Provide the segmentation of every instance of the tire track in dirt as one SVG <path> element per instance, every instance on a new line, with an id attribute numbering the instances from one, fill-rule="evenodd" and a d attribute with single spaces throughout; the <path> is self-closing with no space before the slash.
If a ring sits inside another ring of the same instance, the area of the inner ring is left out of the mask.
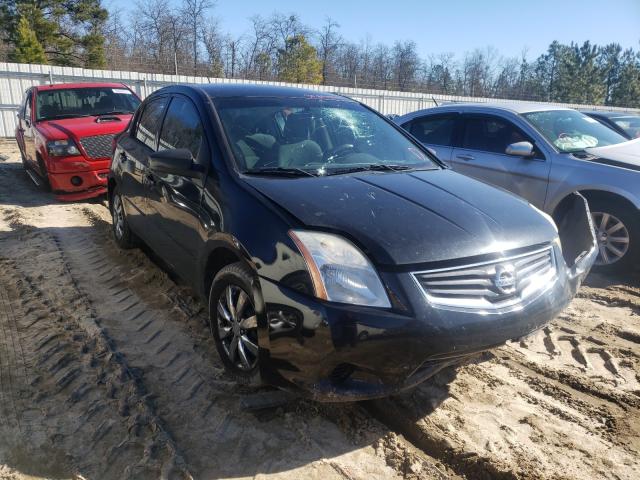
<path id="1" fill-rule="evenodd" d="M 89 476 L 128 478 L 170 478 L 190 476 L 178 467 L 181 462 L 142 396 L 135 380 L 94 321 L 86 302 L 62 269 L 56 273 L 57 292 L 40 288 L 44 275 L 33 278 L 31 268 L 39 259 L 2 256 L 1 262 L 3 274 L 0 278 L 5 295 L 10 295 L 11 299 L 3 298 L 4 313 L 10 305 L 22 343 L 28 351 L 24 358 L 23 369 L 34 372 L 35 378 L 28 384 L 31 401 L 18 409 L 17 416 L 23 419 L 33 431 L 22 428 L 11 437 L 21 450 L 41 452 L 65 450 L 63 457 L 54 468 Z M 37 243 L 40 257 L 61 257 L 49 235 L 23 232 L 20 247 L 27 241 Z M 17 458 L 9 458 L 9 462 L 35 464 L 33 459 L 20 452 Z M 51 462 L 35 462 L 44 465 Z"/>

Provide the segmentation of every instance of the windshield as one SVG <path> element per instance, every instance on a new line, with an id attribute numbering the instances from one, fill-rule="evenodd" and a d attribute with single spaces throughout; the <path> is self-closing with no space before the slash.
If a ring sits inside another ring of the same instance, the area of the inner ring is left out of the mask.
<path id="1" fill-rule="evenodd" d="M 630 138 L 634 139 L 636 138 L 640 138 L 640 116 L 623 116 L 611 118 L 615 124 L 628 134 Z"/>
<path id="2" fill-rule="evenodd" d="M 38 92 L 36 102 L 36 117 L 37 121 L 65 118 L 110 114 L 133 113 L 140 103 L 139 99 L 128 89 L 124 87 L 119 88 L 97 87 L 88 87 L 68 89 L 58 89 Z"/>
<path id="3" fill-rule="evenodd" d="M 627 141 L 623 136 L 594 119 L 574 110 L 555 110 L 551 111 L 545 111 L 524 113 L 523 116 L 551 143 L 562 152 L 577 152 L 586 148 L 606 146 L 621 143 Z"/>
<path id="4" fill-rule="evenodd" d="M 233 97 L 214 100 L 240 170 L 247 173 L 317 175 L 329 175 L 361 170 L 380 170 L 433 169 L 439 166 L 414 144 L 379 116 L 357 103 L 349 100 L 312 97 Z"/>

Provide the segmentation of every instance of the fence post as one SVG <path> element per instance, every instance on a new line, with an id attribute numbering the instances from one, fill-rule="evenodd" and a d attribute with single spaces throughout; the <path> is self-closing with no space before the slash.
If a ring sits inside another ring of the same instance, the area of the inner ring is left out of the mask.
<path id="1" fill-rule="evenodd" d="M 50 69 L 49 72 L 49 84 L 52 85 L 53 85 L 53 78 L 52 69 Z"/>

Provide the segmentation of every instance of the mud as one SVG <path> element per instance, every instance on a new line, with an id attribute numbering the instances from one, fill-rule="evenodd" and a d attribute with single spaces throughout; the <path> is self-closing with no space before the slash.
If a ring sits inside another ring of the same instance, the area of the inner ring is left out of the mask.
<path id="1" fill-rule="evenodd" d="M 222 368 L 206 325 L 204 306 L 145 249 L 121 252 L 111 240 L 108 210 L 102 200 L 64 204 L 33 185 L 22 170 L 15 143 L 0 142 L 0 479 L 61 478 L 131 479 L 158 478 L 438 478 L 640 478 L 640 283 L 637 275 L 617 279 L 593 274 L 568 309 L 544 329 L 518 343 L 512 343 L 441 374 L 412 391 L 396 397 L 366 403 L 326 405 L 295 399 L 277 408 L 252 413 L 242 408 L 243 399 L 262 391 L 237 385 Z"/>

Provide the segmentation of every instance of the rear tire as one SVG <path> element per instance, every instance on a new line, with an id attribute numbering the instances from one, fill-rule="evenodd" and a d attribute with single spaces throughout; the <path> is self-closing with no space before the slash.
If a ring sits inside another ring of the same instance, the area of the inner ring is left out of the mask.
<path id="1" fill-rule="evenodd" d="M 129 226 L 124 208 L 123 201 L 119 191 L 119 188 L 116 186 L 113 193 L 113 198 L 110 205 L 110 209 L 112 217 L 112 230 L 115 241 L 120 248 L 125 249 L 130 249 L 136 247 L 139 242 L 137 237 L 131 230 Z"/>
<path id="2" fill-rule="evenodd" d="M 212 283 L 209 298 L 209 324 L 219 355 L 225 367 L 240 384 L 258 386 L 262 384 L 259 365 L 259 353 L 257 331 L 257 319 L 253 294 L 253 273 L 243 264 L 239 262 L 223 267 L 215 277 Z"/>
<path id="3" fill-rule="evenodd" d="M 640 258 L 640 217 L 624 205 L 611 199 L 592 199 L 589 203 L 599 249 L 599 253 L 594 267 L 597 271 L 605 273 L 623 272 L 628 271 L 636 267 Z"/>

